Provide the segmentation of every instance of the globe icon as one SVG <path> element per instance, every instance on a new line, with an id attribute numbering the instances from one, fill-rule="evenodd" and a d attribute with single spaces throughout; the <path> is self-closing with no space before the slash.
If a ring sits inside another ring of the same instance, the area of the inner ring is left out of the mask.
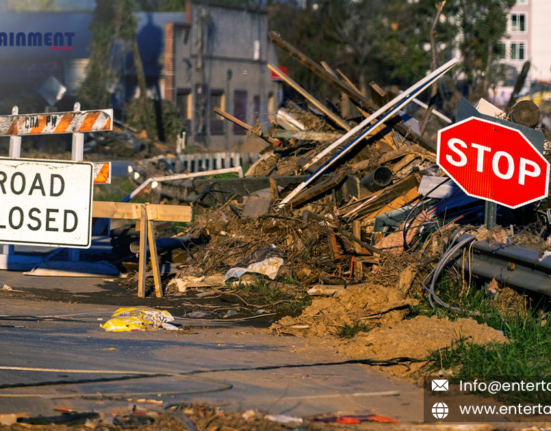
<path id="1" fill-rule="evenodd" d="M 448 405 L 442 402 L 438 402 L 434 404 L 432 408 L 432 412 L 433 416 L 437 419 L 443 419 L 447 417 L 449 412 Z"/>

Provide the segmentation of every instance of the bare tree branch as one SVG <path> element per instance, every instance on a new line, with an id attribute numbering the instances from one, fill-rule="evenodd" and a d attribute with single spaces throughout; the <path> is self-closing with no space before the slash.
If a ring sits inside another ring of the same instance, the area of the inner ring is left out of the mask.
<path id="1" fill-rule="evenodd" d="M 437 36 L 436 28 L 439 21 L 440 16 L 444 7 L 446 3 L 446 0 L 442 0 L 436 7 L 437 11 L 431 27 L 430 37 L 431 53 L 432 60 L 431 65 L 432 71 L 437 70 L 437 57 L 436 34 Z M 435 82 L 431 87 L 431 96 L 429 101 L 427 110 L 424 117 L 420 130 L 420 135 L 423 136 L 426 130 L 432 111 L 433 111 L 437 93 L 438 91 L 438 84 Z"/>

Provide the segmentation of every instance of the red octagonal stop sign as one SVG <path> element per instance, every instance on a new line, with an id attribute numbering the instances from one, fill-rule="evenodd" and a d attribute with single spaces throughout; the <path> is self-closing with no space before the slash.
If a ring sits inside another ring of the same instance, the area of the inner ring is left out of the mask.
<path id="1" fill-rule="evenodd" d="M 547 197 L 549 181 L 549 163 L 525 136 L 518 130 L 482 119 L 472 117 L 438 131 L 437 163 L 468 195 L 497 203 L 512 208 L 516 208 Z"/>

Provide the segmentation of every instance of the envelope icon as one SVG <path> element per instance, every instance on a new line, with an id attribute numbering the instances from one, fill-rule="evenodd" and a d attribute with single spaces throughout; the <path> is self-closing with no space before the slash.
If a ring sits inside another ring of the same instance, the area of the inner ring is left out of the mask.
<path id="1" fill-rule="evenodd" d="M 442 379 L 434 379 L 436 380 L 432 380 L 432 391 L 448 391 L 449 387 L 449 383 L 448 380 Z"/>

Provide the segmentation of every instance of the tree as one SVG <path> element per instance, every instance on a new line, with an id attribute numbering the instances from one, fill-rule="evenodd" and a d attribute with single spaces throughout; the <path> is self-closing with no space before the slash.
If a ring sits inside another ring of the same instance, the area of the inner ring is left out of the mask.
<path id="1" fill-rule="evenodd" d="M 8 9 L 15 11 L 57 11 L 60 9 L 56 4 L 56 0 L 8 0 Z"/>
<path id="2" fill-rule="evenodd" d="M 78 98 L 82 100 L 86 105 L 96 108 L 105 107 L 109 100 L 109 94 L 106 89 L 106 84 L 109 78 L 109 66 L 110 51 L 117 34 L 114 20 L 115 12 L 115 3 L 111 0 L 97 0 L 96 7 L 93 13 L 92 21 L 89 28 L 91 33 L 91 40 L 89 48 L 91 54 L 87 68 L 86 75 L 78 91 Z"/>
<path id="3" fill-rule="evenodd" d="M 480 83 L 480 88 L 476 92 L 485 97 L 491 84 L 500 77 L 499 70 L 496 60 L 499 54 L 499 42 L 505 34 L 507 26 L 507 13 L 517 0 L 454 0 L 460 37 L 459 48 L 462 55 L 462 66 L 469 88 L 469 94 L 473 94 Z"/>
<path id="4" fill-rule="evenodd" d="M 507 14 L 516 0 L 448 0 L 442 13 L 433 28 L 433 20 L 440 0 L 318 0 L 314 9 L 310 11 L 294 7 L 287 3 L 276 3 L 270 10 L 270 27 L 313 59 L 318 61 L 325 60 L 335 68 L 340 68 L 365 91 L 365 84 L 373 80 L 383 86 L 396 85 L 404 89 L 421 79 L 431 67 L 431 35 L 434 35 L 433 45 L 437 48 L 437 62 L 439 66 L 451 57 L 455 49 L 459 49 L 463 62 L 455 70 L 455 76 L 462 76 L 456 72 L 461 71 L 473 97 L 485 96 L 489 87 L 499 80 L 501 66 L 496 62 L 500 39 L 505 35 Z M 283 54 L 282 62 L 290 67 L 290 73 L 304 86 L 311 91 L 327 90 L 326 84 L 322 83 Z M 454 90 L 457 81 L 449 80 Z"/>
<path id="5" fill-rule="evenodd" d="M 134 15 L 134 1 L 130 0 L 120 0 L 117 2 L 115 18 L 116 17 L 117 26 L 120 30 L 119 36 L 122 40 L 131 44 L 135 71 L 140 91 L 140 96 L 143 112 L 143 122 L 146 131 L 149 138 L 153 139 L 156 135 L 148 113 L 149 107 L 147 100 L 147 83 L 142 61 L 136 36 L 137 21 Z"/>

